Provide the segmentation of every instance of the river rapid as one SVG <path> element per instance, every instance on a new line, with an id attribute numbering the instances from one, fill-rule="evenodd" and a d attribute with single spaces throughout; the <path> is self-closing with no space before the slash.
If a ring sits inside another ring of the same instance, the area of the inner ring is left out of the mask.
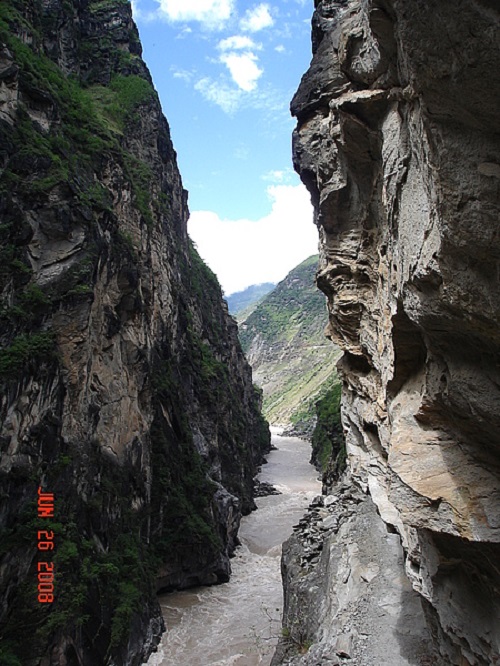
<path id="1" fill-rule="evenodd" d="M 322 493 L 317 471 L 308 462 L 311 453 L 310 444 L 297 438 L 289 438 L 273 434 L 272 442 L 279 450 L 272 451 L 258 478 L 275 486 L 283 494 L 255 499 L 259 509 L 242 518 L 239 536 L 241 543 L 231 561 L 232 573 L 230 583 L 167 594 L 159 597 L 167 629 L 156 653 L 147 661 L 148 666 L 269 666 L 281 630 L 282 592 L 280 568 L 281 545 L 288 537 L 314 496 Z"/>

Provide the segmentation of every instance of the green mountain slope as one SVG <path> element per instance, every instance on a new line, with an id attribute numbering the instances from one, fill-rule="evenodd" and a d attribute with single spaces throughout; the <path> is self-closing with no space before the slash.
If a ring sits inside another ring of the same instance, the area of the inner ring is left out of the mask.
<path id="1" fill-rule="evenodd" d="M 338 382 L 335 367 L 340 351 L 324 336 L 324 329 L 327 322 L 327 315 L 324 296 L 319 292 L 315 284 L 315 275 L 318 257 L 312 256 L 291 271 L 240 326 L 240 338 L 243 348 L 252 367 L 254 380 L 264 391 L 264 411 L 268 420 L 274 425 L 296 426 L 299 432 L 310 436 L 315 420 L 315 403 L 327 389 Z"/>

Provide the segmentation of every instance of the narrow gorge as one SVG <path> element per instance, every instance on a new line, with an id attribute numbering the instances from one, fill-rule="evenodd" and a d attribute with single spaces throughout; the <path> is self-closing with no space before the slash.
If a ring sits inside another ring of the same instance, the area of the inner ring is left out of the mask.
<path id="1" fill-rule="evenodd" d="M 343 383 L 342 417 L 347 446 L 348 470 L 341 483 L 309 514 L 305 528 L 286 543 L 284 556 L 285 598 L 284 631 L 287 635 L 273 664 L 302 665 L 353 663 L 359 666 L 435 664 L 462 666 L 489 666 L 500 663 L 500 499 L 498 441 L 500 407 L 499 326 L 499 244 L 500 144 L 498 104 L 500 97 L 500 10 L 493 1 L 316 0 L 312 31 L 313 59 L 291 104 L 298 123 L 294 136 L 294 164 L 311 194 L 322 246 L 317 282 L 328 298 L 329 336 L 344 352 L 338 366 Z M 314 566 L 307 555 L 314 550 L 322 555 Z"/>
<path id="2" fill-rule="evenodd" d="M 254 478 L 271 446 L 261 398 L 216 277 L 201 259 L 187 233 L 188 204 L 167 122 L 145 63 L 129 0 L 0 0 L 0 666 L 134 666 L 171 658 L 157 649 L 165 628 L 157 593 L 228 582 L 241 518 L 254 510 Z M 316 283 L 327 298 L 326 335 L 342 352 L 321 349 L 327 368 L 310 365 L 311 378 L 330 379 L 338 354 L 344 446 L 338 423 L 338 384 L 313 392 L 331 418 L 335 406 L 335 442 L 315 444 L 315 460 L 325 471 L 322 496 L 316 497 L 283 546 L 284 614 L 273 666 L 500 666 L 500 475 L 498 434 L 500 423 L 500 125 L 500 8 L 495 0 L 314 0 L 311 63 L 292 101 L 294 167 L 311 194 L 321 246 Z M 273 339 L 296 336 L 291 354 L 308 347 L 308 317 L 295 307 L 293 281 L 283 283 L 296 329 L 281 311 L 270 317 L 267 301 L 248 326 L 267 357 L 281 358 Z M 271 500 L 262 516 L 280 532 L 279 500 Z M 295 403 L 284 415 L 300 422 L 304 397 L 292 391 Z M 269 344 L 256 329 L 259 317 L 273 333 Z M 276 543 L 267 549 L 277 561 Z"/>

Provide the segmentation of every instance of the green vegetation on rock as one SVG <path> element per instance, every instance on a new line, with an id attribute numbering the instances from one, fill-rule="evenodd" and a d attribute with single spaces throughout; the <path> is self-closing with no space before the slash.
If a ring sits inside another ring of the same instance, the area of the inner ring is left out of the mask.
<path id="1" fill-rule="evenodd" d="M 312 332 L 316 332 L 318 317 L 322 317 L 326 322 L 326 312 L 325 299 L 315 286 L 314 277 L 318 260 L 318 256 L 312 256 L 303 262 L 289 273 L 287 277 L 273 290 L 269 294 L 244 323 L 241 329 L 240 336 L 244 350 L 248 351 L 251 342 L 256 332 L 264 337 L 267 343 L 281 342 L 285 341 L 289 342 L 297 336 L 303 337 Z"/>
<path id="2" fill-rule="evenodd" d="M 341 383 L 336 382 L 328 388 L 316 403 L 317 420 L 312 437 L 312 455 L 311 462 L 317 466 L 323 473 L 328 472 L 337 479 L 346 466 L 346 454 L 340 414 L 341 390 Z"/>
<path id="3" fill-rule="evenodd" d="M 172 556 L 173 551 L 180 554 L 200 547 L 204 549 L 207 560 L 214 558 L 221 548 L 221 540 L 215 530 L 211 513 L 211 502 L 214 492 L 213 484 L 207 479 L 207 471 L 195 448 L 187 422 L 181 416 L 176 423 L 182 434 L 182 438 L 175 446 L 175 452 L 172 451 L 172 442 L 159 413 L 151 430 L 153 463 L 154 469 L 152 494 L 153 498 L 153 512 L 157 511 L 163 521 L 153 529 L 161 535 L 155 541 L 155 554 L 161 561 Z"/>
<path id="4" fill-rule="evenodd" d="M 130 629 L 131 618 L 141 610 L 140 601 L 148 589 L 152 593 L 153 579 L 157 564 L 141 539 L 138 518 L 125 509 L 127 502 L 120 479 L 107 476 L 107 488 L 93 494 L 79 510 L 60 493 L 55 505 L 56 520 L 36 517 L 36 507 L 34 503 L 29 504 L 19 518 L 16 528 L 2 534 L 10 552 L 21 554 L 32 549 L 37 530 L 53 531 L 56 547 L 50 558 L 55 567 L 54 602 L 50 606 L 36 603 L 36 578 L 23 586 L 2 629 L 2 640 L 10 647 L 12 660 L 15 656 L 24 664 L 28 663 L 34 653 L 41 648 L 55 632 L 73 631 L 75 627 L 81 630 L 88 630 L 90 620 L 98 608 L 100 619 L 99 641 L 109 645 L 109 651 L 122 644 Z M 88 538 L 88 522 L 98 524 L 111 502 L 115 505 L 116 521 L 108 526 L 106 534 L 100 533 L 101 545 Z M 103 472 L 103 461 L 95 457 L 91 464 L 96 472 Z M 25 631 L 30 631 L 30 642 L 25 641 Z M 57 481 L 53 478 L 51 487 L 58 487 Z"/>
<path id="5" fill-rule="evenodd" d="M 95 112 L 105 126 L 114 131 L 123 132 L 128 121 L 138 117 L 134 115 L 138 107 L 149 102 L 155 96 L 155 92 L 151 84 L 142 77 L 135 75 L 125 76 L 118 74 L 113 76 L 108 86 L 97 85 L 89 88 L 87 92 L 95 104 Z"/>
<path id="6" fill-rule="evenodd" d="M 11 32 L 8 21 L 26 21 L 19 12 L 7 3 L 0 10 L 0 41 L 4 41 L 12 52 L 19 67 L 21 81 L 42 96 L 46 103 L 56 105 L 61 116 L 61 122 L 53 125 L 49 132 L 44 132 L 30 117 L 22 105 L 19 109 L 20 119 L 12 132 L 8 127 L 0 131 L 0 138 L 6 145 L 13 144 L 18 148 L 15 160 L 2 175 L 0 189 L 9 190 L 13 181 L 17 183 L 30 195 L 47 193 L 60 183 L 71 183 L 83 202 L 102 208 L 108 205 L 109 198 L 104 188 L 95 182 L 93 173 L 107 153 L 121 152 L 132 184 L 135 204 L 149 226 L 153 223 L 150 192 L 151 172 L 150 168 L 120 144 L 119 137 L 125 131 L 128 121 L 138 121 L 137 108 L 155 98 L 156 94 L 150 82 L 134 73 L 126 76 L 118 73 L 113 75 L 108 86 L 97 85 L 89 86 L 71 76 L 66 76 L 46 55 L 25 43 Z"/>
<path id="7" fill-rule="evenodd" d="M 270 292 L 245 321 L 240 324 L 240 339 L 251 364 L 255 381 L 263 389 L 264 397 L 263 407 L 267 419 L 272 423 L 292 427 L 297 434 L 311 436 L 315 420 L 315 402 L 321 394 L 322 387 L 331 383 L 331 378 L 336 377 L 335 364 L 341 352 L 323 335 L 327 318 L 325 298 L 314 284 L 318 257 L 313 255 L 294 269 L 289 274 L 274 290 Z"/>
<path id="8" fill-rule="evenodd" d="M 129 5 L 131 0 L 90 0 L 89 5 L 90 11 L 95 12 L 112 9 L 120 5 Z"/>
<path id="9" fill-rule="evenodd" d="M 336 480 L 345 467 L 346 454 L 340 415 L 341 385 L 335 366 L 341 351 L 325 338 L 324 331 L 327 321 L 325 298 L 314 284 L 318 257 L 314 255 L 292 270 L 284 280 L 258 304 L 256 308 L 240 326 L 240 338 L 251 363 L 255 380 L 262 387 L 264 412 L 270 422 L 285 426 L 288 432 L 311 439 L 312 445 L 311 462 L 322 472 L 325 484 Z"/>
<path id="10" fill-rule="evenodd" d="M 43 332 L 30 335 L 22 334 L 15 338 L 10 345 L 0 350 L 0 381 L 12 377 L 21 370 L 25 369 L 30 362 L 38 364 L 54 358 L 55 350 L 55 339 L 53 333 L 49 332 Z"/>
<path id="11" fill-rule="evenodd" d="M 270 442 L 267 425 L 259 411 L 260 397 L 238 343 L 235 322 L 227 315 L 218 281 L 186 237 L 184 196 L 168 129 L 144 63 L 127 1 L 55 2 L 4 0 L 0 4 L 0 40 L 8 45 L 2 56 L 9 66 L 2 70 L 16 96 L 0 119 L 0 367 L 1 457 L 1 495 L 7 498 L 0 523 L 0 592 L 7 601 L 0 615 L 0 663 L 14 666 L 41 662 L 56 651 L 70 664 L 82 653 L 86 663 L 138 663 L 143 655 L 143 637 L 161 616 L 155 593 L 158 584 L 169 589 L 222 580 L 229 574 L 229 557 L 236 544 L 235 528 L 240 511 L 247 513 L 253 508 L 252 478 Z M 37 603 L 37 533 L 39 529 L 54 529 L 55 596 L 52 604 Z M 38 520 L 35 501 L 39 484 L 51 490 L 56 498 L 55 520 Z M 23 419 L 6 419 L 18 410 Z"/>

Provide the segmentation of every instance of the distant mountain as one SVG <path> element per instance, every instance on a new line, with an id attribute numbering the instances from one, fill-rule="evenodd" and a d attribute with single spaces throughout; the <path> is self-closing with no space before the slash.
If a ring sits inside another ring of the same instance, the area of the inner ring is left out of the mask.
<path id="1" fill-rule="evenodd" d="M 230 314 L 237 317 L 239 321 L 250 315 L 254 308 L 267 294 L 273 290 L 276 285 L 275 283 L 267 282 L 248 287 L 244 290 L 232 294 L 226 298 Z"/>
<path id="2" fill-rule="evenodd" d="M 294 269 L 262 301 L 240 326 L 240 341 L 252 367 L 254 382 L 264 390 L 264 412 L 268 420 L 274 425 L 295 426 L 301 434 L 311 435 L 316 418 L 315 403 L 338 382 L 335 366 L 340 353 L 339 349 L 325 338 L 324 330 L 327 323 L 327 314 L 325 298 L 315 285 L 315 276 L 318 260 L 318 255 L 309 258 Z"/>

